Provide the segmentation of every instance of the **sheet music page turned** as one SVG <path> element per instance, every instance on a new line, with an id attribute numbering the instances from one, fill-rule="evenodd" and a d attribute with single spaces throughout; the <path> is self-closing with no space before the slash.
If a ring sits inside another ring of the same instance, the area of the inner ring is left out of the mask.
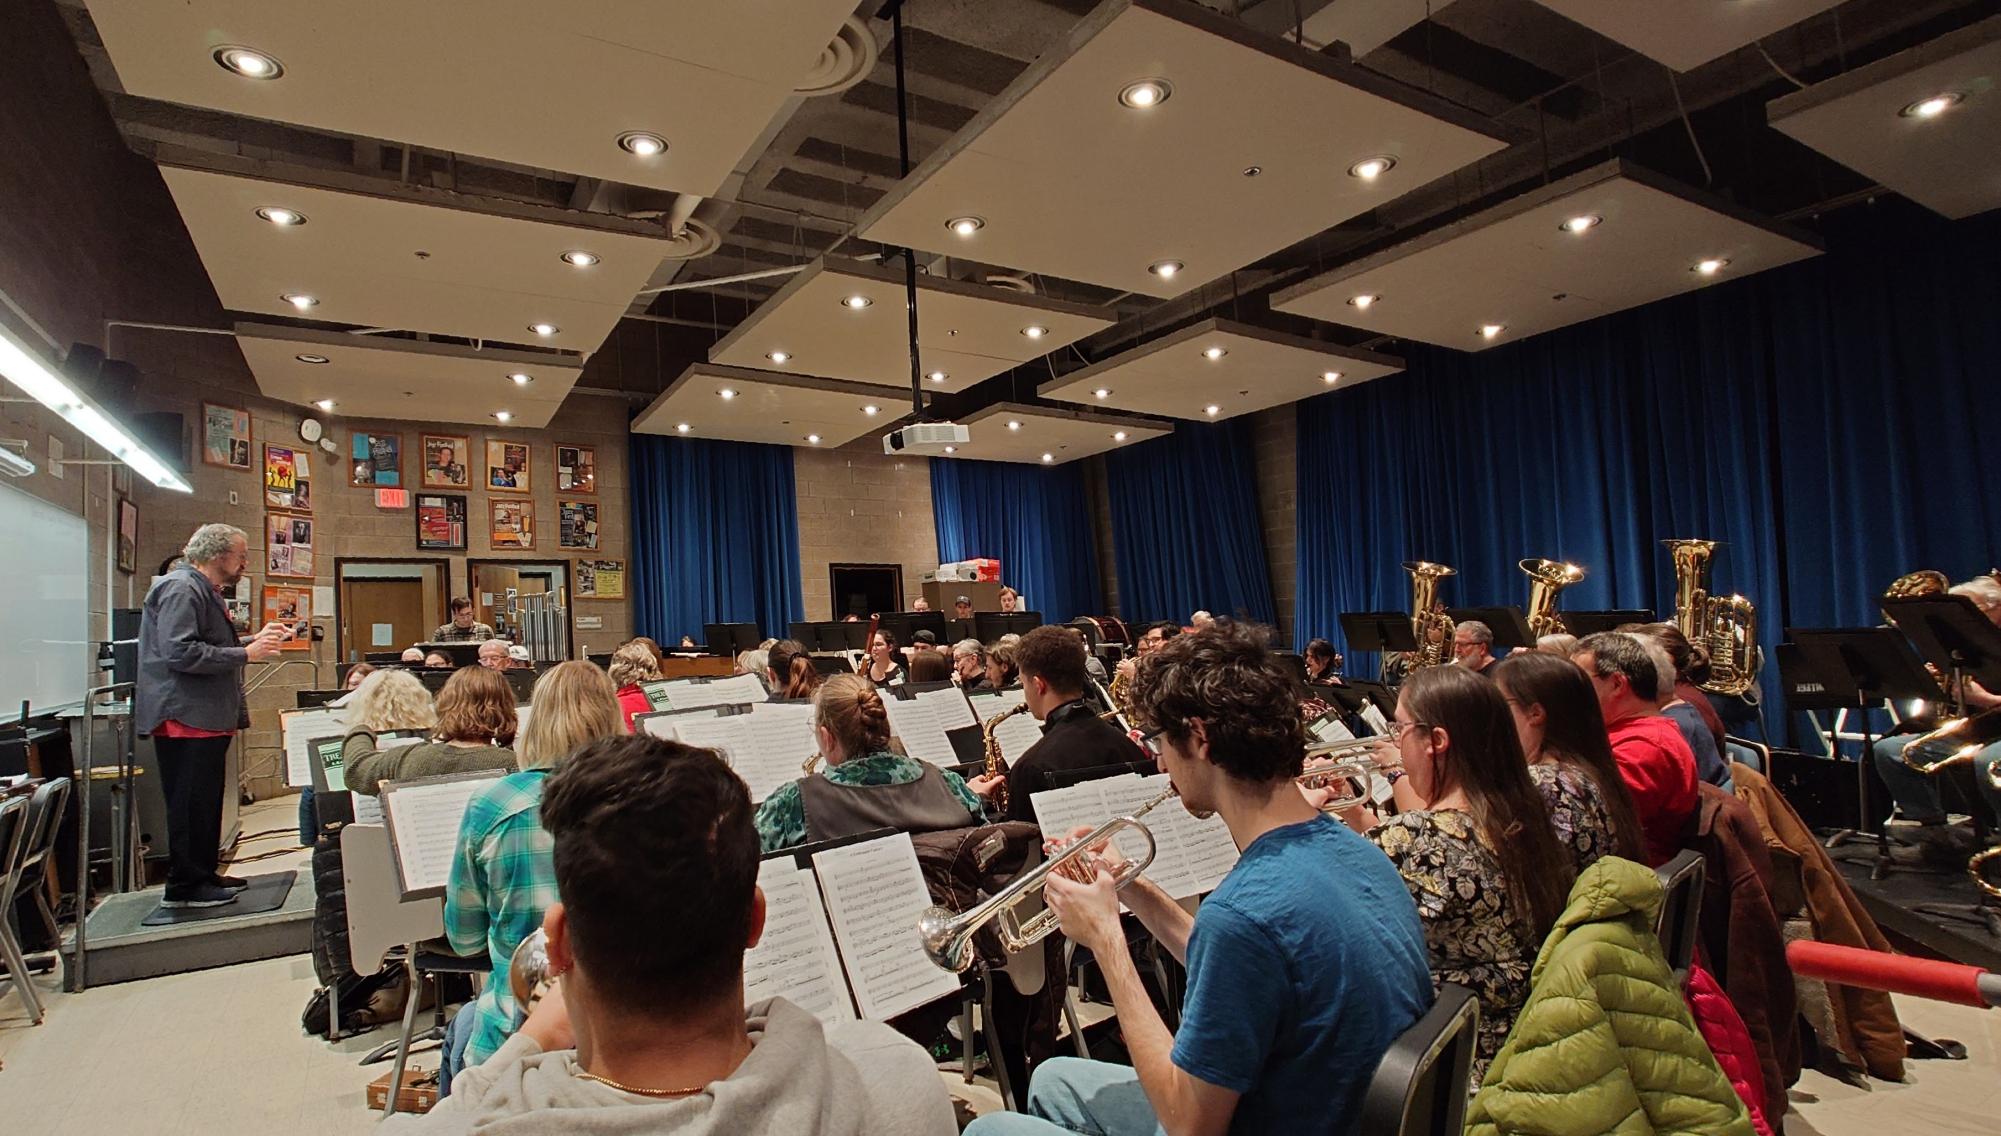
<path id="1" fill-rule="evenodd" d="M 906 700 L 886 693 L 882 700 L 886 709 L 892 732 L 902 743 L 909 756 L 937 765 L 952 765 L 957 763 L 957 756 L 939 716 L 937 703 L 912 699 Z"/>
<path id="2" fill-rule="evenodd" d="M 381 797 L 405 899 L 442 893 L 446 885 L 460 827 L 470 797 L 503 774 L 496 770 L 479 774 L 458 775 L 401 782 L 386 782 Z"/>
<path id="3" fill-rule="evenodd" d="M 773 996 L 783 996 L 828 1024 L 855 1019 L 853 1004 L 812 871 L 798 868 L 789 854 L 760 862 L 758 882 L 766 900 L 766 919 L 763 937 L 744 957 L 746 1006 Z"/>
<path id="4" fill-rule="evenodd" d="M 961 988 L 959 977 L 935 965 L 925 956 L 917 931 L 918 918 L 931 902 L 909 835 L 902 833 L 818 852 L 812 859 L 827 905 L 834 935 L 863 1019 L 884 1020 L 931 1001 L 956 994 Z"/>

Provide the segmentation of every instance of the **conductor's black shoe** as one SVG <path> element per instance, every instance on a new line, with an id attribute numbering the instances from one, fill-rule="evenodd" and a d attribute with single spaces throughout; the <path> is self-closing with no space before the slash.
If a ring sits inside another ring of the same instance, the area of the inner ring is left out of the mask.
<path id="1" fill-rule="evenodd" d="M 210 884 L 203 884 L 181 889 L 169 889 L 163 898 L 162 907 L 170 909 L 203 908 L 222 906 L 236 901 L 238 893 Z"/>
<path id="2" fill-rule="evenodd" d="M 249 888 L 249 883 L 246 879 L 218 873 L 211 877 L 210 884 L 236 893 Z"/>

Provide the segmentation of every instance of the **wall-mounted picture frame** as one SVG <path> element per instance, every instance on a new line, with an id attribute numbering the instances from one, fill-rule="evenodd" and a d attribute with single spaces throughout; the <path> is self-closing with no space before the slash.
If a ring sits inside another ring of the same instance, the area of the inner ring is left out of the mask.
<path id="1" fill-rule="evenodd" d="M 280 513 L 267 513 L 266 533 L 267 575 L 273 577 L 311 578 L 315 575 L 314 541 L 316 521 L 310 516 Z"/>
<path id="2" fill-rule="evenodd" d="M 490 527 L 490 547 L 495 550 L 532 550 L 535 546 L 533 501 L 493 500 L 489 502 Z"/>
<path id="3" fill-rule="evenodd" d="M 400 435 L 356 432 L 351 435 L 350 456 L 351 486 L 370 488 L 392 488 L 401 486 L 402 447 Z"/>
<path id="4" fill-rule="evenodd" d="M 470 485 L 468 437 L 426 433 L 421 436 L 422 464 L 421 486 L 426 489 L 464 489 Z"/>
<path id="5" fill-rule="evenodd" d="M 487 490 L 495 492 L 528 494 L 532 491 L 532 447 L 529 443 L 490 439 L 485 444 L 485 476 Z"/>
<path id="6" fill-rule="evenodd" d="M 309 625 L 312 618 L 312 587 L 308 585 L 283 585 L 266 583 L 263 589 L 263 623 L 281 622 L 293 625 Z M 309 651 L 312 645 L 309 634 L 302 636 L 295 636 L 282 644 L 280 649 L 288 651 Z"/>
<path id="7" fill-rule="evenodd" d="M 202 406 L 202 462 L 206 464 L 247 471 L 252 469 L 252 425 L 249 410 L 242 408 L 204 402 Z"/>
<path id="8" fill-rule="evenodd" d="M 419 551 L 467 551 L 468 499 L 462 494 L 421 493 L 415 494 L 416 546 Z"/>
<path id="9" fill-rule="evenodd" d="M 136 504 L 128 498 L 120 497 L 117 503 L 117 569 L 126 574 L 135 574 L 137 565 L 138 527 L 139 516 Z"/>
<path id="10" fill-rule="evenodd" d="M 557 492 L 569 494 L 596 494 L 597 474 L 594 447 L 559 443 L 555 447 L 555 470 Z"/>
<path id="11" fill-rule="evenodd" d="M 597 550 L 599 546 L 599 507 L 597 502 L 562 500 L 558 502 L 559 514 L 559 549 Z"/>
<path id="12" fill-rule="evenodd" d="M 580 599 L 621 600 L 625 598 L 626 561 L 620 559 L 583 559 L 575 562 L 573 569 L 575 595 Z"/>
<path id="13" fill-rule="evenodd" d="M 265 501 L 267 508 L 303 512 L 312 510 L 310 462 L 312 452 L 266 442 L 264 446 L 264 469 Z"/>

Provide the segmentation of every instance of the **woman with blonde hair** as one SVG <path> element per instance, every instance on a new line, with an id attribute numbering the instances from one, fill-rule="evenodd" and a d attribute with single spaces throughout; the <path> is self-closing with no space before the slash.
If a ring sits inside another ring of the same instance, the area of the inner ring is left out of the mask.
<path id="1" fill-rule="evenodd" d="M 615 688 L 605 671 L 589 661 L 576 660 L 560 663 L 541 675 L 533 687 L 529 717 L 518 733 L 514 749 L 518 771 L 482 786 L 468 800 L 449 873 L 444 910 L 445 934 L 453 950 L 463 956 L 487 955 L 492 972 L 478 1000 L 462 1008 L 447 1029 L 439 1077 L 440 1095 L 448 1094 L 450 1078 L 459 1069 L 482 1062 L 498 1049 L 515 1027 L 518 1015 L 507 975 L 512 953 L 523 939 L 540 926 L 547 910 L 557 899 L 551 839 L 540 823 L 539 812 L 545 784 L 552 770 L 591 741 L 624 735 L 624 719 Z"/>
<path id="2" fill-rule="evenodd" d="M 627 733 L 632 732 L 634 716 L 652 711 L 652 704 L 639 685 L 644 682 L 660 681 L 663 677 L 658 659 L 647 645 L 635 639 L 616 649 L 610 661 L 607 674 L 616 690 L 616 697 L 623 712 Z"/>
<path id="3" fill-rule="evenodd" d="M 453 672 L 436 699 L 436 723 L 429 738 L 414 745 L 384 748 L 367 732 L 351 732 L 344 746 L 345 781 L 350 790 L 374 795 L 383 781 L 514 768 L 513 744 L 517 723 L 514 694 L 499 672 L 473 666 Z"/>

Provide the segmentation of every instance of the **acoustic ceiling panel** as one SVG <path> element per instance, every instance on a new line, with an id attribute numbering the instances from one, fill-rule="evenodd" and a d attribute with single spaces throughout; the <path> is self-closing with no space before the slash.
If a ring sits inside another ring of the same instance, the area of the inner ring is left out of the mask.
<path id="1" fill-rule="evenodd" d="M 570 3 L 488 0 L 475 4 L 425 0 L 347 0 L 338 4 L 285 3 L 268 0 L 88 0 L 89 10 L 127 93 L 511 163 L 708 196 L 714 195 L 772 120 L 854 7 L 853 0 L 576 0 Z M 278 61 L 283 73 L 269 79 L 249 79 L 218 64 L 215 53 L 228 46 L 248 47 Z M 666 152 L 644 157 L 621 148 L 617 139 L 630 131 L 650 132 L 667 142 Z"/>
<path id="2" fill-rule="evenodd" d="M 1296 401 L 1330 390 L 1354 385 L 1403 370 L 1402 359 L 1357 349 L 1351 349 L 1213 317 L 1042 384 L 1039 392 L 1044 398 L 1191 420 L 1217 420 Z"/>
<path id="3" fill-rule="evenodd" d="M 872 431 L 882 432 L 905 411 L 892 392 L 864 384 L 700 363 L 690 366 L 632 421 L 631 432 L 798 446 L 838 447 Z"/>
<path id="4" fill-rule="evenodd" d="M 1000 402 L 959 421 L 969 430 L 969 440 L 947 457 L 1033 464 L 1061 464 L 1171 433 L 1170 425 L 1154 420 L 1097 412 L 1071 410 Z"/>
<path id="5" fill-rule="evenodd" d="M 2001 109 L 2001 16 L 1996 16 L 1778 99 L 1767 107 L 1770 125 L 1825 155 L 1949 218 L 1961 218 L 2001 205 Z"/>
<path id="6" fill-rule="evenodd" d="M 235 339 L 263 394 L 274 399 L 315 408 L 337 417 L 498 425 L 497 412 L 507 412 L 509 427 L 546 427 L 582 373 L 578 356 L 473 348 L 455 345 L 239 322 Z M 333 402 L 331 411 L 315 406 L 324 399 Z M 530 381 L 523 385 L 512 377 L 525 374 Z"/>
<path id="7" fill-rule="evenodd" d="M 854 263 L 832 263 L 822 260 L 798 274 L 710 350 L 713 362 L 755 368 L 781 367 L 786 371 L 905 388 L 909 387 L 908 326 L 905 284 L 901 270 Z M 952 392 L 1003 372 L 1115 323 L 1107 310 L 958 281 L 920 275 L 918 294 L 920 361 L 927 391 Z"/>
<path id="8" fill-rule="evenodd" d="M 926 249 L 1157 297 L 1174 296 L 1356 216 L 1504 147 L 1476 117 L 1363 70 L 1260 33 L 1186 0 L 1107 0 L 865 214 L 858 227 L 865 239 Z M 1371 158 L 1392 158 L 1395 165 L 1371 179 L 1349 170 Z M 980 223 L 964 236 L 947 223 L 968 217 Z M 1149 81 L 1151 105 L 1127 105 Z M 1171 276 L 1149 270 L 1167 261 L 1180 266 Z"/>
<path id="9" fill-rule="evenodd" d="M 1604 36 L 1679 71 L 1687 71 L 1839 5 L 1841 0 L 1611 0 L 1538 0 L 1544 6 Z"/>
<path id="10" fill-rule="evenodd" d="M 231 310 L 366 326 L 377 326 L 588 352 L 599 347 L 658 264 L 669 243 L 628 221 L 589 227 L 558 223 L 553 218 L 583 216 L 555 210 L 523 210 L 521 215 L 477 212 L 417 201 L 175 166 L 160 168 L 222 304 Z M 258 209 L 282 208 L 306 217 L 304 224 L 276 225 L 258 216 Z M 572 250 L 600 258 L 589 267 L 576 267 L 563 259 Z M 283 297 L 308 295 L 318 302 L 302 309 Z M 530 328 L 542 322 L 558 329 L 543 337 Z"/>
<path id="11" fill-rule="evenodd" d="M 1816 255 L 1822 250 L 1816 238 L 1767 221 L 1615 159 L 1273 294 L 1273 309 L 1413 340 L 1470 350 L 1493 346 Z"/>

